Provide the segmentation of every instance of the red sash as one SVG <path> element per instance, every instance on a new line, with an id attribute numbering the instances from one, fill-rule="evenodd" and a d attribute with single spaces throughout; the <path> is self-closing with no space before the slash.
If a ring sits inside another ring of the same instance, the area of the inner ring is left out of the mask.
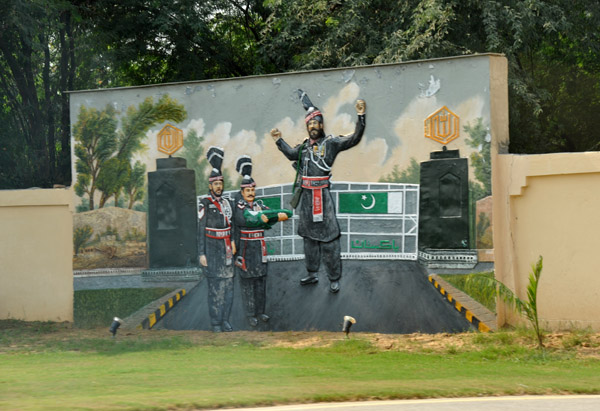
<path id="1" fill-rule="evenodd" d="M 302 188 L 311 190 L 312 194 L 312 213 L 314 222 L 323 222 L 323 189 L 329 187 L 329 176 L 319 177 L 306 177 L 302 176 Z"/>
<path id="2" fill-rule="evenodd" d="M 220 229 L 210 228 L 206 228 L 205 233 L 206 237 L 220 240 L 224 240 L 225 244 L 226 252 L 226 265 L 230 265 L 232 263 L 233 255 L 231 240 L 231 228 Z"/>
<path id="3" fill-rule="evenodd" d="M 231 225 L 228 217 L 223 212 L 220 202 L 215 200 L 211 194 L 208 198 L 224 217 L 226 223 L 228 227 L 224 229 L 220 229 L 206 228 L 206 236 L 210 238 L 222 239 L 225 241 L 226 255 L 226 265 L 231 265 L 233 258 L 233 252 L 231 242 Z M 213 234 L 209 236 L 209 230 Z"/>
<path id="4" fill-rule="evenodd" d="M 264 230 L 240 230 L 241 235 L 239 240 L 252 241 L 261 241 L 262 262 L 267 264 L 267 250 L 266 243 L 264 237 Z M 245 246 L 244 248 L 244 255 L 245 253 Z"/>

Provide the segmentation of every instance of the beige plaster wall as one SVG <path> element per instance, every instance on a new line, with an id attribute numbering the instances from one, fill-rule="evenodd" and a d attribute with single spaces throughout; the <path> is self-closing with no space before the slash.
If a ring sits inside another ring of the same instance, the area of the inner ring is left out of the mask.
<path id="1" fill-rule="evenodd" d="M 538 292 L 539 317 L 548 329 L 565 329 L 590 327 L 596 331 L 600 330 L 600 320 L 596 315 L 600 310 L 600 253 L 598 249 L 600 234 L 600 175 L 600 153 L 596 152 L 534 155 L 497 155 L 493 175 L 494 205 L 493 212 L 496 278 L 517 292 L 521 298 L 526 299 L 526 288 L 531 266 L 541 254 L 545 260 Z M 519 319 L 503 305 L 498 310 L 498 325 L 515 324 Z"/>
<path id="2" fill-rule="evenodd" d="M 73 321 L 73 277 L 72 273 L 73 193 L 71 189 L 30 189 L 26 190 L 0 190 L 0 319 L 15 319 L 31 321 Z"/>

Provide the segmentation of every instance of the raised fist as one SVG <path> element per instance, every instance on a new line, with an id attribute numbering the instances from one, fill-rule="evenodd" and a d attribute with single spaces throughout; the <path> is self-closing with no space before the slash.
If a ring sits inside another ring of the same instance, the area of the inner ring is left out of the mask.
<path id="1" fill-rule="evenodd" d="M 280 137 L 281 139 L 282 133 L 276 128 L 275 128 L 270 131 L 270 133 L 271 135 L 274 140 L 275 141 L 277 141 Z"/>
<path id="2" fill-rule="evenodd" d="M 366 102 L 363 100 L 360 99 L 356 101 L 356 103 L 355 107 L 358 115 L 362 115 L 365 114 L 366 110 Z"/>

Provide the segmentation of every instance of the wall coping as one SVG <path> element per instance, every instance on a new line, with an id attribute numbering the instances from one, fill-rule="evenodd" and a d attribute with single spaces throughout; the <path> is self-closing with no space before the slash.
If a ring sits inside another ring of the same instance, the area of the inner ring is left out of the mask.
<path id="1" fill-rule="evenodd" d="M 69 188 L 55 188 L 51 189 L 33 188 L 28 189 L 14 190 L 0 190 L 0 207 L 16 207 L 39 206 L 62 206 L 67 205 L 73 212 L 73 191 Z"/>

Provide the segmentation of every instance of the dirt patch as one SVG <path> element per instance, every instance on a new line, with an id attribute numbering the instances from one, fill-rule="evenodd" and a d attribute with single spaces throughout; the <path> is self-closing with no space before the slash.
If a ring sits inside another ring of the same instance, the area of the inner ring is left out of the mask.
<path id="1" fill-rule="evenodd" d="M 366 341 L 379 351 L 398 351 L 419 353 L 456 353 L 482 350 L 489 346 L 508 347 L 524 347 L 535 349 L 537 345 L 533 333 L 520 331 L 509 331 L 489 334 L 471 333 L 451 334 L 447 333 L 435 334 L 402 334 L 350 333 L 350 339 Z M 162 339 L 178 337 L 202 345 L 217 345 L 248 344 L 266 348 L 273 347 L 300 349 L 315 347 L 329 347 L 346 339 L 342 332 L 256 332 L 244 331 L 217 334 L 207 331 L 143 330 L 118 330 L 117 339 L 121 341 L 157 341 Z M 45 345 L 54 341 L 97 339 L 111 338 L 108 328 L 84 329 L 75 328 L 69 323 L 27 323 L 11 321 L 0 321 L 0 331 L 10 335 L 8 345 L 0 347 L 0 353 L 26 346 Z M 544 336 L 545 349 L 550 352 L 571 353 L 581 358 L 600 358 L 600 333 L 576 331 L 548 333 Z"/>

